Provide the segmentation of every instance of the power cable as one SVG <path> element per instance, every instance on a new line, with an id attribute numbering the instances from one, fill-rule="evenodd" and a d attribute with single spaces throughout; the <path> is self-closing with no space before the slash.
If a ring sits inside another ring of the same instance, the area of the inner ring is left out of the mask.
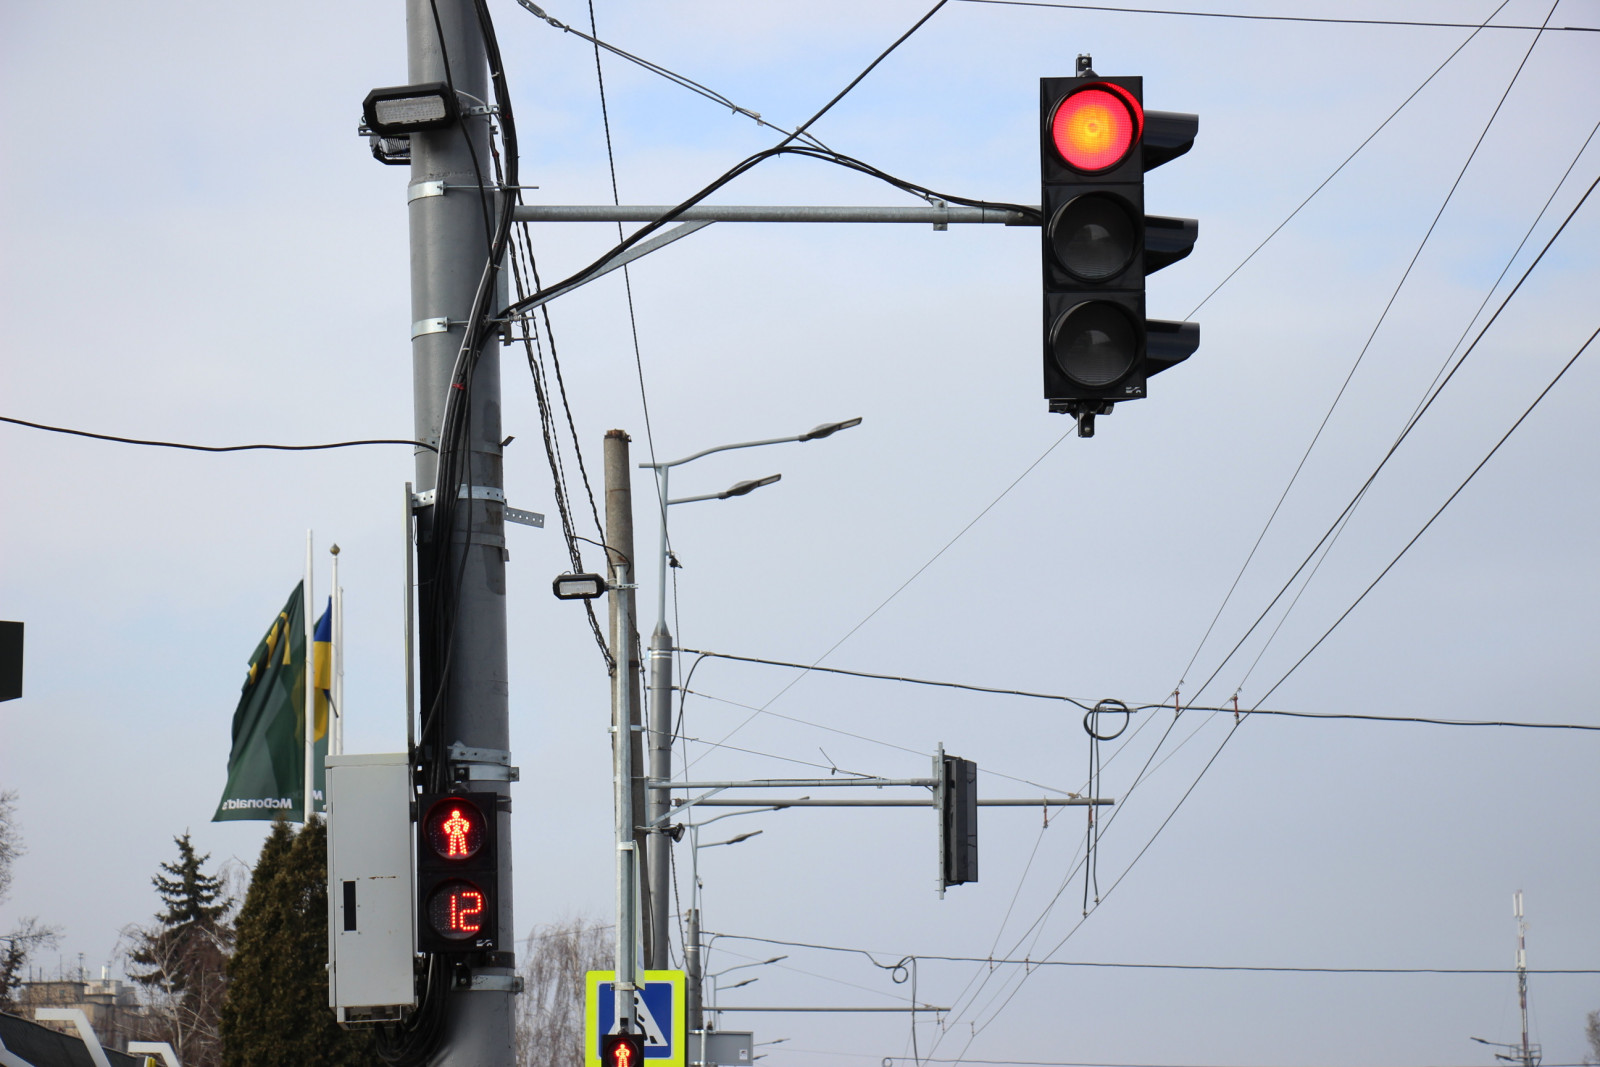
<path id="1" fill-rule="evenodd" d="M 0 421 L 28 428 L 118 443 L 215 453 L 221 453 L 254 450 L 311 451 L 375 445 L 405 445 L 437 452 L 437 448 L 425 442 L 403 439 L 362 439 L 318 444 L 298 445 L 264 443 L 218 446 L 211 446 L 154 439 L 140 439 L 49 425 L 12 417 L 0 416 Z"/>
<path id="2" fill-rule="evenodd" d="M 714 658 L 807 671 L 838 674 L 855 677 L 1068 703 L 1092 711 L 1093 702 L 1065 695 L 976 685 L 893 674 L 810 666 L 801 663 L 689 649 L 677 649 L 702 659 Z M 1315 712 L 1280 709 L 1263 709 L 1258 706 L 1248 710 L 1248 714 L 1254 715 L 1336 720 L 1354 720 L 1435 725 L 1570 730 L 1600 730 L 1600 725 L 1573 723 L 1462 719 L 1410 716 L 1389 716 L 1361 713 Z M 1182 711 L 1221 714 L 1236 714 L 1240 710 L 1226 705 L 1201 705 L 1183 704 Z M 1172 703 L 1129 702 L 1133 712 L 1173 708 Z M 752 706 L 691 690 L 696 695 L 745 708 Z M 898 748 L 903 747 L 841 730 L 834 730 L 853 737 Z M 769 715 L 811 725 L 819 724 L 769 711 Z"/>
<path id="3" fill-rule="evenodd" d="M 1363 346 L 1268 517 L 1180 677 L 1180 687 L 1199 656 L 1268 533 L 1377 333 L 1471 162 L 1522 69 L 1520 64 L 1516 71 L 1422 239 Z M 1189 312 L 1189 319 L 1224 286 L 1380 132 L 1505 7 L 1509 0 L 1503 0 L 1480 26 L 1475 29 L 1403 102 L 1248 255 Z M 1545 22 L 1556 8 L 1552 5 Z M 1523 56 L 1523 65 L 1530 51 Z"/>
<path id="4" fill-rule="evenodd" d="M 1454 28 L 1473 28 L 1475 23 L 1410 20 L 1349 18 L 1252 14 L 1187 10 L 1136 8 L 1056 2 L 1044 0 L 963 0 L 969 3 L 983 3 L 1010 6 L 1050 8 L 1114 13 L 1160 15 L 1259 21 L 1292 22 L 1330 24 Z M 1551 31 L 1567 32 L 1598 32 L 1600 27 L 1582 26 L 1549 27 Z M 1486 27 L 1493 29 L 1518 30 L 1532 30 L 1540 28 L 1532 25 L 1506 24 Z"/>
<path id="5" fill-rule="evenodd" d="M 1223 964 L 1148 963 L 1109 961 L 1080 961 L 998 958 L 991 956 L 968 956 L 920 952 L 904 953 L 719 932 L 714 937 L 848 954 L 868 955 L 880 967 L 884 966 L 876 957 L 933 962 L 975 963 L 997 966 L 1020 966 L 1028 968 L 1090 968 L 1208 972 L 1409 975 L 1503 976 L 1520 973 L 1514 968 L 1398 967 L 1355 967 Z M 1541 970 L 1527 969 L 1527 974 L 1582 976 L 1600 974 L 1600 968 L 1553 968 Z"/>
<path id="6" fill-rule="evenodd" d="M 787 664 L 798 668 L 803 672 L 762 705 L 763 711 L 796 684 L 808 672 L 814 670 L 831 671 L 816 666 L 870 621 L 958 541 L 1058 447 L 1072 432 L 1068 431 L 1058 438 L 976 515 L 903 582 L 864 617 L 820 655 L 811 665 Z M 729 738 L 755 718 L 753 714 L 724 736 Z"/>
<path id="7" fill-rule="evenodd" d="M 1259 626 L 1324 544 L 1336 531 L 1343 520 L 1357 505 L 1388 463 L 1457 373 L 1501 314 L 1567 227 L 1600 182 L 1598 177 L 1587 189 L 1477 334 L 1450 371 L 1433 391 L 1383 456 L 1361 486 L 1273 598 L 1196 692 L 1197 696 L 1206 689 Z"/>
<path id="8" fill-rule="evenodd" d="M 553 27 L 573 35 L 674 83 L 729 109 L 732 113 L 745 115 L 761 126 L 770 128 L 793 137 L 798 137 L 823 151 L 830 151 L 826 145 L 811 135 L 789 130 L 765 120 L 759 112 L 740 106 L 727 97 L 694 80 L 618 47 L 556 19 L 530 0 L 516 0 L 520 5 Z"/>
<path id="9" fill-rule="evenodd" d="M 1445 510 L 1460 494 L 1589 347 L 1600 333 L 1597 328 L 1489 451 L 1417 532 L 1351 604 L 1300 658 L 1263 695 L 1263 700 L 1283 684 L 1350 614 L 1407 553 Z"/>

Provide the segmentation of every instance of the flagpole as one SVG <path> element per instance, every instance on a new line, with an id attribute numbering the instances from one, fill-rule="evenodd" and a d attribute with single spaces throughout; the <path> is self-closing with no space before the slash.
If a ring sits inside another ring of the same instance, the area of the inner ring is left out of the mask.
<path id="1" fill-rule="evenodd" d="M 314 745 L 315 709 L 315 673 L 313 668 L 315 633 L 315 616 L 313 612 L 313 531 L 308 529 L 306 538 L 303 619 L 305 628 L 303 669 L 305 684 L 305 730 L 303 794 L 304 798 L 304 823 L 309 824 L 314 812 Z"/>
<path id="2" fill-rule="evenodd" d="M 332 693 L 330 754 L 343 755 L 343 611 L 342 588 L 339 581 L 339 548 L 335 543 L 330 550 L 332 557 L 332 607 L 331 634 L 332 642 L 331 685 Z"/>

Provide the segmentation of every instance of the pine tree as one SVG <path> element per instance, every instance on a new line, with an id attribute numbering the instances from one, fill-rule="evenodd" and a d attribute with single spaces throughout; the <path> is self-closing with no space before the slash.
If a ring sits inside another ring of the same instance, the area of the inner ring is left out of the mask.
<path id="1" fill-rule="evenodd" d="M 291 1064 L 316 1064 L 320 1067 L 366 1067 L 379 1063 L 369 1033 L 341 1030 L 328 1006 L 327 959 L 326 833 L 322 820 L 314 819 L 296 834 L 281 820 L 274 825 L 264 845 L 237 921 L 237 946 L 229 968 L 228 996 L 222 1010 L 223 1067 L 278 1067 Z"/>
<path id="2" fill-rule="evenodd" d="M 162 863 L 152 882 L 164 907 L 152 925 L 125 930 L 133 948 L 128 952 L 129 976 L 143 987 L 148 1024 L 139 1036 L 171 1043 L 183 1062 L 194 1067 L 215 1067 L 220 1061 L 219 1013 L 225 995 L 227 961 L 232 950 L 234 931 L 226 919 L 235 902 L 227 896 L 220 878 L 204 871 L 209 855 L 197 855 L 187 831 L 174 839 L 179 855 L 176 863 Z"/>

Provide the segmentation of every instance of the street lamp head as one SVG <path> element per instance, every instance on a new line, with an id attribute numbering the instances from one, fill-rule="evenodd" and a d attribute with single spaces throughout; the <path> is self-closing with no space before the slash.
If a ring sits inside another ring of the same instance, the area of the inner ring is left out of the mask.
<path id="1" fill-rule="evenodd" d="M 851 428 L 858 425 L 862 422 L 862 418 L 857 417 L 846 420 L 821 424 L 799 436 L 798 441 L 803 442 L 825 438 L 841 430 Z"/>
<path id="2" fill-rule="evenodd" d="M 740 481 L 722 493 L 718 495 L 718 499 L 725 499 L 745 495 L 758 488 L 778 482 L 782 478 L 781 474 L 774 474 L 762 478 Z"/>

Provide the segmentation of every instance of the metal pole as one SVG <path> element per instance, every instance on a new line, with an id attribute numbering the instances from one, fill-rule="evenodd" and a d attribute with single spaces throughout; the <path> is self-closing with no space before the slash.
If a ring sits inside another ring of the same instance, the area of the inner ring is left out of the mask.
<path id="1" fill-rule="evenodd" d="M 339 580 L 339 547 L 336 543 L 330 549 L 332 568 L 330 583 L 331 599 L 331 655 L 330 672 L 331 692 L 329 753 L 333 755 L 343 755 L 343 603 L 342 590 Z"/>
<path id="2" fill-rule="evenodd" d="M 662 790 L 647 790 L 647 848 L 650 921 L 646 946 L 646 967 L 665 970 L 669 961 L 669 901 L 672 839 L 667 828 L 670 793 Z M 672 635 L 663 622 L 658 622 L 650 641 L 649 762 L 649 776 L 658 779 L 671 779 L 672 709 Z"/>
<path id="3" fill-rule="evenodd" d="M 437 454 L 420 448 L 415 455 L 416 487 L 439 501 L 453 500 L 454 523 L 436 539 L 431 528 L 431 506 L 419 511 L 421 582 L 423 758 L 435 772 L 442 770 L 450 745 L 509 755 L 503 483 L 499 348 L 492 342 L 481 351 L 465 395 L 451 385 L 477 291 L 488 264 L 494 210 L 485 211 L 485 187 L 492 179 L 488 116 L 474 113 L 454 127 L 410 133 L 411 183 L 443 182 L 444 194 L 408 197 L 411 280 L 411 323 L 444 319 L 444 331 L 413 330 L 414 439 L 438 446 L 446 406 L 465 403 L 465 440 L 443 444 L 463 447 L 460 482 L 439 486 Z M 470 982 L 453 982 L 444 995 L 442 1032 L 431 1060 L 436 1067 L 510 1067 L 514 1060 L 512 998 L 515 971 L 512 951 L 487 951 L 472 962 Z M 408 83 L 449 82 L 465 106 L 490 98 L 484 42 L 472 0 L 406 0 Z M 498 925 L 508 946 L 514 938 L 511 824 L 508 781 L 486 777 L 485 763 L 463 763 L 458 787 L 505 797 L 498 823 Z M 449 574 L 449 604 L 434 603 L 438 574 Z M 441 617 L 449 620 L 448 640 L 437 628 Z"/>
<path id="4" fill-rule="evenodd" d="M 633 548 L 630 473 L 628 466 L 628 435 L 619 429 L 606 432 L 603 450 L 607 554 L 613 577 L 609 606 L 613 660 L 612 689 L 612 736 L 615 816 L 616 878 L 616 929 L 614 995 L 616 1030 L 624 1032 L 635 1031 L 634 992 L 638 985 L 639 902 L 636 856 L 639 851 L 635 812 L 642 809 L 635 796 L 636 783 L 637 665 L 634 612 Z"/>
<path id="5" fill-rule="evenodd" d="M 1521 1015 L 1521 1055 L 1523 1067 L 1535 1067 L 1534 1058 L 1531 1052 L 1529 1036 L 1527 999 L 1527 983 L 1525 941 L 1527 926 L 1524 920 L 1522 891 L 1518 890 L 1514 896 L 1514 912 L 1518 928 L 1518 946 L 1516 956 L 1516 966 L 1518 977 L 1519 1000 Z"/>
<path id="6" fill-rule="evenodd" d="M 686 914 L 686 932 L 684 949 L 686 978 L 686 993 L 687 1027 L 691 1032 L 704 1030 L 702 991 L 703 977 L 700 938 L 699 909 L 691 907 Z"/>
<path id="7" fill-rule="evenodd" d="M 304 731 L 303 766 L 304 785 L 303 804 L 303 823 L 309 824 L 315 811 L 314 800 L 315 697 L 314 644 L 315 619 L 313 600 L 313 532 L 308 528 L 305 553 L 305 572 L 303 589 L 304 669 L 303 697 L 304 701 L 303 727 Z"/>

